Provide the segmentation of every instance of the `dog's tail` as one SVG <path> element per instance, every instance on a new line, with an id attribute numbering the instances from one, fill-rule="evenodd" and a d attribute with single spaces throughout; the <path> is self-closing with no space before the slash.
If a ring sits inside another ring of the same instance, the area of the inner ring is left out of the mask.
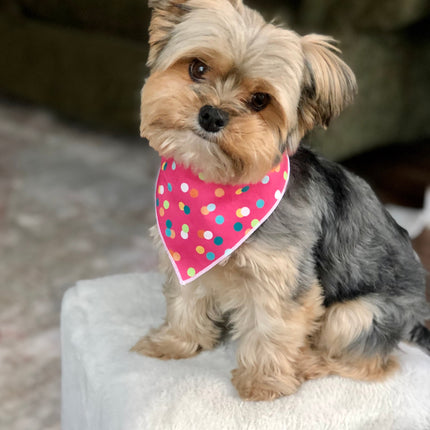
<path id="1" fill-rule="evenodd" d="M 425 327 L 425 326 L 421 324 L 417 324 L 411 331 L 409 334 L 409 340 L 417 344 L 421 347 L 424 348 L 430 355 L 430 330 Z"/>

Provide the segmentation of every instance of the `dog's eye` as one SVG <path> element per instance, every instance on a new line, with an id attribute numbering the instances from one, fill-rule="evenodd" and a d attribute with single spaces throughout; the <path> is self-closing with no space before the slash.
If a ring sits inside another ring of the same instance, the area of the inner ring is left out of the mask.
<path id="1" fill-rule="evenodd" d="M 251 98 L 250 103 L 251 107 L 254 111 L 258 112 L 262 110 L 269 104 L 270 100 L 270 95 L 266 93 L 254 93 Z"/>
<path id="2" fill-rule="evenodd" d="M 209 68 L 206 64 L 201 61 L 197 59 L 195 59 L 190 63 L 189 68 L 189 74 L 192 80 L 196 82 L 199 82 L 203 80 L 205 75 L 209 69 Z"/>

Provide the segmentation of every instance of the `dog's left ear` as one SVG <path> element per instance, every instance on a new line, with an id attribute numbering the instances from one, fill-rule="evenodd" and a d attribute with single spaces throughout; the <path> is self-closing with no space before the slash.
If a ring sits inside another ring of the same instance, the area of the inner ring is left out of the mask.
<path id="1" fill-rule="evenodd" d="M 332 118 L 338 116 L 347 105 L 351 103 L 357 91 L 356 81 L 353 71 L 339 57 L 340 51 L 335 45 L 335 40 L 330 37 L 314 34 L 308 34 L 301 39 L 305 60 L 305 67 L 302 93 L 298 111 L 300 134 L 304 135 L 316 125 L 320 125 L 326 128 Z"/>
<path id="2" fill-rule="evenodd" d="M 149 29 L 149 44 L 150 46 L 147 63 L 149 67 L 153 66 L 158 56 L 168 41 L 175 26 L 180 23 L 183 16 L 190 11 L 187 5 L 188 0 L 148 0 L 148 6 L 153 9 Z"/>

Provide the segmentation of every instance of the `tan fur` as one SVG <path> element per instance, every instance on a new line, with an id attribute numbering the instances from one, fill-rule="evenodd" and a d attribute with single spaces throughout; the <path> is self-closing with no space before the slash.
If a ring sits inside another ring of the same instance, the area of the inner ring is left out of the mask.
<path id="1" fill-rule="evenodd" d="M 335 359 L 328 357 L 325 352 L 317 349 L 309 345 L 302 349 L 302 355 L 298 365 L 298 371 L 303 381 L 313 379 L 324 377 L 328 375 L 336 375 L 353 379 L 368 381 L 382 381 L 394 373 L 399 367 L 397 359 L 392 355 L 385 357 L 378 355 L 370 357 L 351 355 L 344 351 L 344 355 L 339 356 Z"/>
<path id="2" fill-rule="evenodd" d="M 329 307 L 324 316 L 322 328 L 317 341 L 317 346 L 326 352 L 327 356 L 334 358 L 343 355 L 348 346 L 354 342 L 363 332 L 368 332 L 372 326 L 374 316 L 376 309 L 364 299 L 356 299 L 345 303 L 337 303 Z"/>
<path id="3" fill-rule="evenodd" d="M 258 79 L 241 78 L 240 74 L 230 73 L 230 79 L 224 78 L 222 84 L 218 76 L 224 74 L 225 66 L 209 72 L 207 78 L 212 84 L 211 88 L 199 88 L 197 94 L 193 87 L 189 87 L 188 62 L 179 61 L 167 70 L 154 73 L 147 81 L 141 95 L 141 135 L 149 139 L 151 146 L 168 158 L 174 156 L 178 163 L 195 168 L 197 174 L 202 170 L 207 181 L 222 183 L 251 183 L 259 181 L 279 160 L 281 153 L 279 149 L 280 131 L 285 120 L 276 101 L 270 106 L 259 114 L 247 112 L 243 105 L 243 101 L 248 101 L 252 93 L 262 91 L 271 91 L 271 85 Z M 199 135 L 195 114 L 204 104 L 211 104 L 225 109 L 231 116 L 229 127 L 209 142 Z"/>
<path id="4" fill-rule="evenodd" d="M 310 33 L 302 38 L 302 44 L 305 57 L 304 92 L 299 107 L 299 122 L 300 138 L 307 132 L 317 125 L 327 126 L 332 118 L 338 116 L 345 106 L 350 104 L 357 90 L 355 77 L 351 69 L 337 56 L 341 52 L 335 45 L 336 41 L 330 37 Z"/>
<path id="5" fill-rule="evenodd" d="M 151 74 L 142 91 L 141 118 L 141 133 L 161 155 L 168 157 L 174 154 L 177 161 L 202 173 L 208 181 L 233 184 L 258 182 L 279 160 L 281 153 L 292 140 L 287 138 L 297 127 L 297 104 L 301 94 L 304 57 L 300 37 L 294 32 L 265 23 L 261 15 L 243 6 L 240 1 L 210 0 L 166 1 L 153 2 L 154 8 L 150 31 L 150 56 Z M 208 104 L 227 110 L 231 117 L 229 124 L 218 136 L 203 135 L 198 133 L 197 115 L 200 108 Z M 198 58 L 210 67 L 205 82 L 195 83 L 189 78 L 187 65 L 194 58 Z M 248 104 L 254 92 L 268 92 L 271 97 L 271 104 L 262 112 L 253 112 Z M 290 154 L 295 149 L 290 145 Z"/>
<path id="6" fill-rule="evenodd" d="M 371 330 L 374 317 L 378 315 L 378 308 L 365 298 L 361 298 L 342 303 L 334 304 L 327 309 L 321 322 L 320 328 L 312 337 L 308 345 L 303 350 L 303 359 L 300 364 L 303 379 L 312 379 L 332 374 L 338 375 L 355 379 L 368 380 L 382 380 L 398 368 L 396 358 L 390 356 L 386 357 L 378 356 L 366 357 L 350 348 L 359 337 Z"/>

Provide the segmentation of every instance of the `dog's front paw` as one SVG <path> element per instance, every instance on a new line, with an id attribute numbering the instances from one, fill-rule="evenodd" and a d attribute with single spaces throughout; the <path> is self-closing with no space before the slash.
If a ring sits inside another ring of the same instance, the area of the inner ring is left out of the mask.
<path id="1" fill-rule="evenodd" d="M 264 401 L 273 400 L 280 397 L 292 394 L 296 392 L 300 384 L 299 380 L 293 376 L 271 376 L 250 372 L 243 368 L 239 368 L 232 371 L 232 382 L 238 392 L 240 397 L 244 400 L 253 401 Z"/>
<path id="2" fill-rule="evenodd" d="M 172 359 L 177 359 L 188 358 L 193 356 L 200 352 L 200 346 L 196 343 L 186 341 L 180 338 L 170 331 L 163 328 L 159 329 L 161 330 L 155 331 L 140 339 L 131 349 L 131 351 L 144 355 L 165 360 Z"/>

